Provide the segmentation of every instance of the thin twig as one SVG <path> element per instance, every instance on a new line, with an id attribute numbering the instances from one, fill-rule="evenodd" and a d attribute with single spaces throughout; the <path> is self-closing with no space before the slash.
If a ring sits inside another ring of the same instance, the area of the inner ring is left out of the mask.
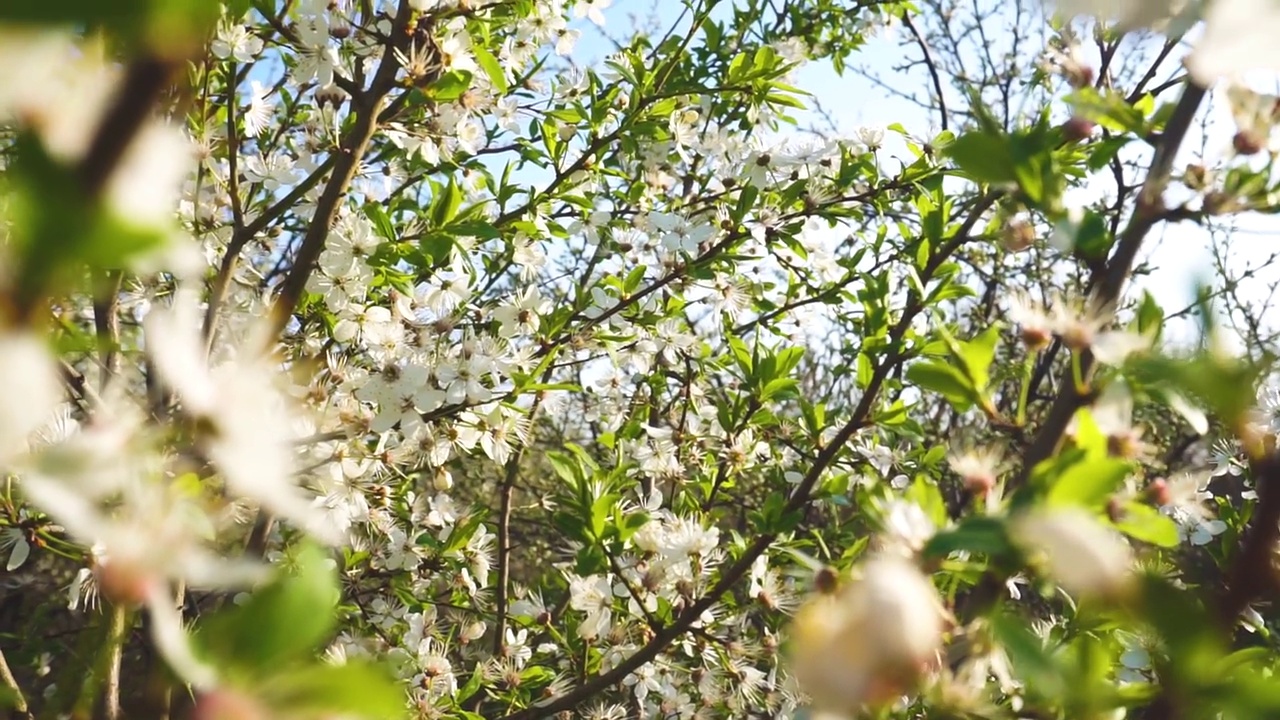
<path id="1" fill-rule="evenodd" d="M 102 284 L 93 303 L 94 321 L 100 358 L 100 372 L 99 391 L 105 395 L 109 383 L 120 371 L 120 324 L 118 315 L 119 299 L 123 281 L 123 273 L 117 269 L 106 273 Z"/>
<path id="2" fill-rule="evenodd" d="M 939 72 L 930 50 L 926 42 L 911 19 L 910 13 L 903 11 L 902 22 L 908 28 L 921 50 L 936 93 L 938 97 L 940 116 L 940 126 L 942 131 L 948 131 L 948 113 Z"/>
<path id="3" fill-rule="evenodd" d="M 34 717 L 29 711 L 26 699 L 9 666 L 2 650 L 0 650 L 0 681 L 10 692 L 12 705 L 10 715 L 13 720 L 29 720 Z"/>

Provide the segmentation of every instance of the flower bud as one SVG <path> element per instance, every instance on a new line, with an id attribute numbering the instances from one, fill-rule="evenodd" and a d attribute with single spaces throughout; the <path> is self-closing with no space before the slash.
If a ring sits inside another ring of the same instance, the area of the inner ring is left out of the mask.
<path id="1" fill-rule="evenodd" d="M 453 488 L 453 479 L 451 474 L 446 468 L 440 467 L 435 472 L 433 478 L 433 487 L 440 492 L 446 492 Z"/>
<path id="2" fill-rule="evenodd" d="M 1253 155 L 1258 153 L 1265 149 L 1266 139 L 1256 132 L 1248 130 L 1241 130 L 1234 135 L 1232 141 L 1233 148 L 1238 154 L 1246 156 Z"/>
<path id="3" fill-rule="evenodd" d="M 1173 496 L 1168 481 L 1164 478 L 1157 478 L 1152 480 L 1147 489 L 1147 493 L 1154 505 L 1158 507 L 1163 507 L 1173 503 Z"/>
<path id="4" fill-rule="evenodd" d="M 1096 127 L 1096 123 L 1085 118 L 1073 116 L 1063 125 L 1063 130 L 1064 136 L 1068 142 L 1076 142 L 1089 138 L 1093 133 Z"/>
<path id="5" fill-rule="evenodd" d="M 1212 178 L 1209 172 L 1205 166 L 1200 164 L 1191 164 L 1185 169 L 1182 180 L 1185 185 L 1190 189 L 1194 191 L 1200 191 L 1206 189 L 1209 185 Z"/>
<path id="6" fill-rule="evenodd" d="M 1020 252 L 1029 248 L 1033 245 L 1035 238 L 1035 231 L 1031 223 L 1023 219 L 1016 219 L 1009 222 L 1005 227 L 1002 234 L 1002 244 L 1006 251 L 1013 253 Z"/>
<path id="7" fill-rule="evenodd" d="M 815 707 L 834 712 L 854 712 L 862 706 L 890 703 L 914 686 L 924 672 L 937 663 L 945 626 L 945 610 L 940 596 L 928 579 L 911 562 L 888 554 L 868 560 L 862 567 L 861 575 L 834 594 L 817 595 L 799 611 L 792 627 L 792 661 L 795 678 L 814 701 Z"/>
<path id="8" fill-rule="evenodd" d="M 201 695 L 196 701 L 192 716 L 196 720 L 266 720 L 268 713 L 255 699 L 234 691 L 220 688 Z"/>
<path id="9" fill-rule="evenodd" d="M 1133 586 L 1131 569 L 1133 561 L 1131 548 L 1117 532 L 1101 524 L 1087 511 L 1075 507 L 1033 511 L 1016 519 L 1011 528 L 1013 539 L 1038 562 L 1067 592 L 1080 597 L 1087 596 L 1120 599 L 1128 595 Z"/>

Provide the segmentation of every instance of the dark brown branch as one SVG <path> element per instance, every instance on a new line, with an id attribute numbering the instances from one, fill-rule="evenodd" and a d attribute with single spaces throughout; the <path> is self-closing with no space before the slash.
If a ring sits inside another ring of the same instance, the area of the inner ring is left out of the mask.
<path id="1" fill-rule="evenodd" d="M 1168 181 L 1174 158 L 1205 95 L 1205 89 L 1189 82 L 1165 128 L 1128 224 L 1116 243 L 1116 248 L 1094 292 L 1096 299 L 1104 304 L 1114 304 L 1119 298 L 1143 241 L 1163 215 L 1162 196 Z M 1021 470 L 1008 489 L 1013 489 L 1025 484 L 1035 466 L 1053 455 L 1071 419 L 1087 399 L 1070 382 L 1064 383 L 1042 427 L 1024 456 Z M 1080 359 L 1082 375 L 1087 381 L 1092 375 L 1095 360 L 1090 352 L 1084 351 Z"/>
<path id="2" fill-rule="evenodd" d="M 940 117 L 940 127 L 942 131 L 948 131 L 948 113 L 939 72 L 930 50 L 925 40 L 911 19 L 909 12 L 904 12 L 902 16 L 902 22 L 909 30 L 920 48 L 938 98 Z"/>
<path id="3" fill-rule="evenodd" d="M 97 197 L 135 137 L 178 66 L 174 61 L 152 57 L 137 59 L 130 65 L 120 88 L 98 128 L 84 157 L 77 170 L 77 176 L 83 192 L 90 197 Z"/>
<path id="4" fill-rule="evenodd" d="M 334 168 L 317 204 L 315 213 L 269 315 L 269 330 L 263 340 L 268 348 L 273 345 L 303 295 L 308 280 L 323 250 L 331 227 L 337 216 L 339 207 L 359 169 L 360 162 L 378 129 L 378 117 L 387 96 L 394 87 L 399 65 L 394 52 L 407 36 L 403 31 L 414 12 L 407 0 L 401 0 L 383 57 L 370 87 L 367 91 L 351 98 L 355 121 L 337 151 L 338 155 Z"/>

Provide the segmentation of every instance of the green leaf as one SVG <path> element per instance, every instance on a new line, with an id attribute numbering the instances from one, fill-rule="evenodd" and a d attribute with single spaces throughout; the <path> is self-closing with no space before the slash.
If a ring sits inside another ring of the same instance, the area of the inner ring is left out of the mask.
<path id="1" fill-rule="evenodd" d="M 958 369 L 942 362 L 925 360 L 917 362 L 910 366 L 906 373 L 907 380 L 925 389 L 939 393 L 959 410 L 964 410 L 973 404 L 978 394 L 971 381 Z"/>
<path id="2" fill-rule="evenodd" d="M 1101 214 L 1091 210 L 1086 210 L 1083 217 L 1075 230 L 1073 249 L 1080 256 L 1087 259 L 1105 259 L 1109 253 L 1113 242 L 1105 221 Z"/>
<path id="3" fill-rule="evenodd" d="M 993 323 L 982 333 L 970 341 L 960 344 L 960 358 L 968 370 L 969 376 L 973 379 L 975 387 L 979 392 L 986 389 L 990 376 L 989 369 L 995 357 L 996 350 L 1001 334 L 1001 328 L 999 323 Z"/>
<path id="4" fill-rule="evenodd" d="M 905 492 L 905 499 L 918 505 L 932 521 L 937 528 L 945 525 L 948 519 L 946 503 L 937 484 L 924 475 L 917 475 L 915 479 Z"/>
<path id="5" fill-rule="evenodd" d="M 1130 105 L 1122 94 L 1114 90 L 1108 90 L 1105 95 L 1091 87 L 1086 87 L 1072 94 L 1067 100 L 1074 108 L 1077 115 L 1092 121 L 1112 131 L 1142 135 L 1147 129 L 1143 109 Z"/>
<path id="6" fill-rule="evenodd" d="M 461 189 L 455 181 L 451 178 L 448 184 L 439 190 L 438 194 L 432 199 L 431 208 L 431 218 L 435 227 L 439 228 L 447 226 L 456 216 L 462 202 L 463 198 Z"/>
<path id="7" fill-rule="evenodd" d="M 221 11 L 220 4 L 209 0 L 60 0 L 53 2 L 42 0 L 3 0 L 0 4 L 0 24 L 33 24 L 87 28 L 104 28 L 113 35 L 115 40 L 121 40 L 130 45 L 140 45 L 158 54 L 179 57 L 197 50 L 207 32 L 216 23 Z M 242 0 L 234 3 L 241 8 L 247 4 Z"/>
<path id="8" fill-rule="evenodd" d="M 1088 150 L 1089 154 L 1085 165 L 1091 170 L 1096 172 L 1107 166 L 1118 153 L 1122 149 L 1134 139 L 1130 136 L 1119 136 L 1102 139 L 1089 145 Z"/>
<path id="9" fill-rule="evenodd" d="M 1122 519 L 1115 523 L 1116 528 L 1125 534 L 1139 541 L 1162 547 L 1176 547 L 1179 542 L 1178 530 L 1175 522 L 1151 506 L 1131 501 L 1124 506 Z"/>
<path id="10" fill-rule="evenodd" d="M 1272 360 L 1266 358 L 1258 366 L 1239 359 L 1217 356 L 1207 350 L 1191 357 L 1178 359 L 1149 354 L 1129 360 L 1128 367 L 1148 387 L 1171 387 L 1186 394 L 1192 402 L 1198 401 L 1230 425 L 1244 421 L 1256 402 L 1255 391 L 1256 383 Z"/>
<path id="11" fill-rule="evenodd" d="M 972 131 L 958 138 L 946 148 L 945 154 L 953 160 L 959 168 L 973 179 L 981 183 L 996 184 L 1014 182 L 1017 178 L 1014 161 L 1007 139 L 992 133 L 977 131 Z"/>
<path id="12" fill-rule="evenodd" d="M 991 629 L 995 638 L 1008 655 L 1013 671 L 1037 697 L 1058 698 L 1067 690 L 1064 679 L 1052 656 L 1038 636 L 1027 627 L 1022 620 L 1006 614 L 996 614 L 990 618 Z"/>
<path id="13" fill-rule="evenodd" d="M 604 537 L 606 525 L 613 508 L 615 498 L 612 495 L 606 494 L 596 498 L 591 507 L 590 526 L 594 537 L 600 539 Z"/>
<path id="14" fill-rule="evenodd" d="M 1000 519 L 988 516 L 971 516 L 964 519 L 956 528 L 936 534 L 926 545 L 923 551 L 924 556 L 928 558 L 943 558 L 955 551 L 964 551 L 992 556 L 1001 556 L 1009 554 L 1013 549 L 1004 524 Z"/>
<path id="15" fill-rule="evenodd" d="M 442 74 L 434 83 L 424 89 L 424 94 L 431 99 L 440 102 L 449 102 L 459 99 L 470 87 L 473 76 L 470 71 L 462 70 L 453 70 Z"/>
<path id="16" fill-rule="evenodd" d="M 1119 459 L 1107 457 L 1097 457 L 1086 459 L 1071 466 L 1052 484 L 1047 500 L 1051 504 L 1073 504 L 1094 507 L 1105 504 L 1110 495 L 1117 490 L 1129 473 L 1130 469 L 1129 463 Z"/>
<path id="17" fill-rule="evenodd" d="M 375 203 L 367 203 L 364 207 L 366 217 L 370 220 L 379 236 L 387 240 L 396 240 L 395 230 L 390 218 L 386 210 L 381 204 Z"/>
<path id="18" fill-rule="evenodd" d="M 1158 334 L 1163 327 L 1165 316 L 1163 308 L 1159 305 L 1150 291 L 1144 290 L 1142 299 L 1136 312 L 1136 331 L 1141 334 L 1154 333 Z"/>
<path id="19" fill-rule="evenodd" d="M 640 512 L 638 513 L 632 513 L 624 516 L 618 526 L 619 541 L 625 542 L 630 539 L 633 535 L 649 521 L 649 517 L 647 513 Z"/>
<path id="20" fill-rule="evenodd" d="M 406 713 L 404 692 L 392 673 L 382 666 L 354 660 L 339 666 L 317 664 L 301 669 L 272 674 L 267 682 L 261 683 L 260 698 L 270 706 L 291 718 L 320 720 L 336 716 L 374 720 L 385 720 L 404 717 Z"/>
<path id="21" fill-rule="evenodd" d="M 250 675 L 275 670 L 288 663 L 303 659 L 328 639 L 334 628 L 339 594 L 336 569 L 324 552 L 309 544 L 298 551 L 293 574 L 281 573 L 273 581 L 252 593 L 244 604 L 223 610 L 201 623 L 196 634 L 196 645 L 219 665 Z"/>
<path id="22" fill-rule="evenodd" d="M 760 390 L 760 400 L 765 401 L 776 398 L 783 397 L 793 397 L 796 393 L 800 383 L 794 378 L 778 378 L 770 381 Z"/>
<path id="23" fill-rule="evenodd" d="M 129 218 L 118 216 L 106 205 L 91 200 L 78 190 L 79 179 L 73 170 L 51 157 L 36 136 L 24 132 L 13 141 L 12 148 L 16 156 L 8 169 L 7 178 L 11 181 L 8 212 L 12 224 L 11 247 L 20 271 L 15 273 L 19 303 L 35 303 L 46 295 L 68 290 L 83 279 L 85 266 L 95 269 L 117 269 L 128 266 L 131 260 L 162 245 L 168 239 L 165 228 L 140 225 Z"/>
<path id="24" fill-rule="evenodd" d="M 480 44 L 473 44 L 470 49 L 477 62 L 486 74 L 494 88 L 499 95 L 505 94 L 509 88 L 504 71 L 495 56 Z"/>

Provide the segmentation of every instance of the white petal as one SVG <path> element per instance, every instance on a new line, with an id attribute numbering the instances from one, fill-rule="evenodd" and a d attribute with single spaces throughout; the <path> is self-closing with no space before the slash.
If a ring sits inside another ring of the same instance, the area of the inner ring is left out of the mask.
<path id="1" fill-rule="evenodd" d="M 153 639 L 158 649 L 172 669 L 198 689 L 206 690 L 216 685 L 217 675 L 214 669 L 198 660 L 192 650 L 182 617 L 168 593 L 168 588 L 160 584 L 151 594 L 147 603 L 151 621 Z"/>
<path id="2" fill-rule="evenodd" d="M 1151 344 L 1151 340 L 1145 336 L 1125 331 L 1106 331 L 1097 335 L 1092 345 L 1093 354 L 1098 361 L 1108 365 L 1117 365 L 1121 363 L 1132 353 L 1148 349 Z"/>
<path id="3" fill-rule="evenodd" d="M 8 561 L 6 565 L 6 571 L 12 572 L 22 566 L 29 557 L 31 547 L 24 537 L 18 537 L 15 542 Z"/>
<path id="4" fill-rule="evenodd" d="M 1187 66 L 1193 78 L 1202 85 L 1209 86 L 1222 77 L 1239 75 L 1248 71 L 1261 70 L 1280 71 L 1280 45 L 1275 42 L 1280 33 L 1280 3 L 1275 0 L 1217 0 L 1210 5 L 1205 17 L 1205 31 L 1187 60 Z"/>
<path id="5" fill-rule="evenodd" d="M 9 460 L 12 456 L 25 450 L 27 438 L 47 422 L 63 399 L 61 380 L 52 356 L 43 340 L 30 333 L 9 331 L 0 335 L 0 376 L 3 380 L 4 403 L 0 403 L 0 463 Z"/>
<path id="6" fill-rule="evenodd" d="M 1182 395 L 1173 391 L 1165 391 L 1166 400 L 1170 408 L 1182 416 L 1197 434 L 1204 435 L 1208 430 L 1208 422 L 1205 412 L 1192 404 Z"/>

